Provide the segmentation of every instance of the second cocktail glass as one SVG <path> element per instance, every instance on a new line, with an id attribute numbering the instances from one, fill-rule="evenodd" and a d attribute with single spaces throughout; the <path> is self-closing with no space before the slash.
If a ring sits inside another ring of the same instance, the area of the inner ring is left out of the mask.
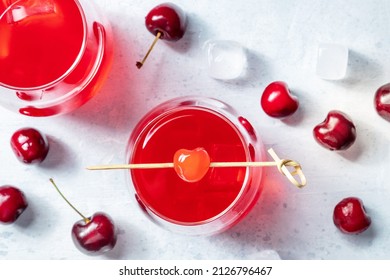
<path id="1" fill-rule="evenodd" d="M 77 108 L 93 97 L 103 83 L 108 73 L 112 58 L 112 43 L 110 26 L 105 19 L 96 9 L 90 1 L 84 0 L 21 0 L 17 1 L 0 1 L 0 104 L 7 108 L 29 116 L 48 116 L 66 113 Z"/>

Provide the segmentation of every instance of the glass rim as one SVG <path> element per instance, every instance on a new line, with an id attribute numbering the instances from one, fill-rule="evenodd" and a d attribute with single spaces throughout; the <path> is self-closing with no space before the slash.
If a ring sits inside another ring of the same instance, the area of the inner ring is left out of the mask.
<path id="1" fill-rule="evenodd" d="M 30 91 L 43 90 L 49 87 L 53 86 L 62 80 L 70 74 L 77 66 L 81 60 L 84 54 L 87 44 L 87 21 L 85 13 L 79 0 L 66 0 L 69 1 L 74 1 L 77 7 L 81 17 L 83 29 L 83 37 L 81 42 L 80 49 L 71 66 L 60 76 L 54 80 L 45 84 L 37 86 L 26 87 L 22 87 L 14 85 L 7 84 L 0 81 L 0 86 L 6 88 L 13 90 L 26 91 Z M 27 0 L 20 0 L 13 3 L 9 6 L 6 9 L 0 16 L 0 20 L 2 20 L 3 16 L 15 5 L 19 4 L 23 1 L 29 1 Z"/>

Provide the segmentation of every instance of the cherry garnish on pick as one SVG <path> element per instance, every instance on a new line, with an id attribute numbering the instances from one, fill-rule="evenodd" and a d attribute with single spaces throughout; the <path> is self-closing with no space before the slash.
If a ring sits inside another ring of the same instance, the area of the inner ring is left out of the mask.
<path id="1" fill-rule="evenodd" d="M 187 23 L 187 19 L 186 15 L 182 9 L 176 5 L 172 3 L 164 3 L 155 7 L 146 15 L 145 20 L 145 25 L 148 31 L 152 33 L 155 37 L 153 42 L 148 51 L 142 60 L 143 61 L 137 61 L 136 65 L 139 70 L 143 65 L 149 55 L 157 42 L 160 39 L 168 41 L 177 41 L 181 39 L 184 35 L 186 29 Z"/>
<path id="2" fill-rule="evenodd" d="M 210 166 L 210 158 L 207 152 L 204 148 L 197 148 L 193 150 L 180 149 L 175 153 L 173 159 L 174 169 L 180 178 L 188 182 L 196 182 L 201 180 L 207 173 Z"/>
<path id="3" fill-rule="evenodd" d="M 249 167 L 272 166 L 276 166 L 281 174 L 287 177 L 291 183 L 300 188 L 306 185 L 306 179 L 302 171 L 301 167 L 297 162 L 290 160 L 283 160 L 279 158 L 272 148 L 268 150 L 269 153 L 274 160 L 274 162 L 211 162 L 210 157 L 204 148 L 197 148 L 193 150 L 180 149 L 174 154 L 173 165 L 174 169 L 179 177 L 185 181 L 190 182 L 198 182 L 206 175 L 210 167 Z M 298 176 L 300 180 L 296 180 L 295 176 Z M 288 168 L 293 169 L 291 172 Z"/>
<path id="4" fill-rule="evenodd" d="M 276 154 L 272 148 L 268 150 L 269 153 L 274 160 L 275 161 L 255 162 L 250 161 L 240 162 L 210 162 L 210 158 L 204 148 L 197 148 L 193 150 L 179 149 L 174 156 L 173 162 L 151 163 L 132 163 L 128 164 L 106 165 L 90 166 L 86 169 L 93 170 L 104 170 L 127 169 L 149 169 L 174 168 L 179 177 L 188 182 L 196 182 L 202 179 L 206 174 L 209 168 L 238 167 L 255 167 L 276 166 L 281 174 L 287 177 L 288 180 L 297 187 L 302 189 L 306 184 L 306 179 L 301 168 L 300 164 L 292 160 L 284 159 L 280 159 Z"/>
<path id="5" fill-rule="evenodd" d="M 116 228 L 110 216 L 102 212 L 97 212 L 90 217 L 86 217 L 80 212 L 69 202 L 56 185 L 53 179 L 50 179 L 51 182 L 61 196 L 68 204 L 72 208 L 82 217 L 82 220 L 76 222 L 72 228 L 72 239 L 76 247 L 82 252 L 89 255 L 97 255 L 102 254 L 114 248 L 117 240 L 117 235 Z"/>

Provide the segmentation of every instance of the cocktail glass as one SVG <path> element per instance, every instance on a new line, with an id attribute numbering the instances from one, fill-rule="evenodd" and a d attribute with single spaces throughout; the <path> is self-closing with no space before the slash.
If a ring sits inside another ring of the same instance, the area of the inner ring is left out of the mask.
<path id="1" fill-rule="evenodd" d="M 106 20 L 98 11 L 91 1 L 85 0 L 0 0 L 0 104 L 7 108 L 29 116 L 48 116 L 67 113 L 79 107 L 95 95 L 102 85 L 109 71 L 112 59 L 112 34 L 110 26 Z"/>
<path id="2" fill-rule="evenodd" d="M 219 233 L 233 226 L 245 216 L 257 201 L 262 189 L 262 167 L 226 167 L 222 168 L 210 168 L 205 176 L 198 182 L 187 182 L 181 179 L 172 168 L 146 169 L 135 169 L 128 171 L 128 178 L 136 200 L 144 211 L 153 221 L 167 229 L 177 232 L 194 235 L 207 235 Z M 172 162 L 174 154 L 178 149 L 193 149 L 201 147 L 207 151 L 212 161 L 219 162 L 244 161 L 262 161 L 266 158 L 261 140 L 250 123 L 230 106 L 220 101 L 214 99 L 201 97 L 186 97 L 170 100 L 158 106 L 145 115 L 143 119 L 136 125 L 129 139 L 126 154 L 128 163 L 147 163 Z"/>

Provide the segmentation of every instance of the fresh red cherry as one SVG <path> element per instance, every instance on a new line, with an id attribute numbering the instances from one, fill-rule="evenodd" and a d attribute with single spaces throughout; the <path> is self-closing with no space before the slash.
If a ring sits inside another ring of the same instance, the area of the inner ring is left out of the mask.
<path id="1" fill-rule="evenodd" d="M 265 113 L 270 116 L 276 118 L 283 118 L 291 115 L 298 109 L 299 103 L 297 97 L 292 95 L 286 83 L 281 81 L 276 81 L 269 84 L 265 89 L 261 97 L 261 105 Z"/>
<path id="2" fill-rule="evenodd" d="M 363 204 L 362 200 L 356 197 L 349 197 L 344 199 L 337 204 L 334 209 L 333 218 L 334 223 L 343 233 L 352 234 L 357 234 L 362 232 L 366 230 L 370 226 L 371 222 L 371 218 L 367 214 Z"/>
<path id="3" fill-rule="evenodd" d="M 28 205 L 26 198 L 23 192 L 17 188 L 12 186 L 5 185 L 0 187 L 0 222 L 6 224 L 14 223 L 27 207 Z"/>
<path id="4" fill-rule="evenodd" d="M 102 212 L 97 212 L 90 217 L 87 217 L 82 214 L 71 204 L 61 192 L 55 183 L 53 179 L 50 179 L 51 182 L 61 196 L 83 219 L 74 224 L 71 232 L 73 241 L 76 247 L 82 252 L 89 255 L 97 255 L 102 254 L 113 249 L 117 240 L 117 230 L 110 216 Z"/>
<path id="5" fill-rule="evenodd" d="M 97 212 L 90 217 L 79 221 L 74 224 L 72 230 L 72 238 L 75 244 L 78 249 L 86 254 L 90 255 L 101 254 L 113 249 L 116 243 L 116 230 L 113 222 L 110 216 L 102 212 Z"/>
<path id="6" fill-rule="evenodd" d="M 186 30 L 187 24 L 187 19 L 186 15 L 182 9 L 176 5 L 172 3 L 164 3 L 155 7 L 146 15 L 145 20 L 145 25 L 148 31 L 152 33 L 156 37 L 148 51 L 142 61 L 138 61 L 136 64 L 137 68 L 141 68 L 156 43 L 159 39 L 170 41 L 178 41 L 183 37 Z"/>
<path id="7" fill-rule="evenodd" d="M 378 88 L 375 94 L 374 103 L 375 108 L 379 115 L 388 121 L 390 121 L 390 83 L 388 83 Z"/>
<path id="8" fill-rule="evenodd" d="M 145 19 L 145 25 L 149 32 L 151 32 L 155 37 L 159 33 L 161 33 L 161 39 L 172 41 L 177 41 L 183 37 L 186 29 L 187 21 L 186 15 L 182 9 L 176 5 L 172 3 L 163 3 L 153 8 L 147 15 Z"/>
<path id="9" fill-rule="evenodd" d="M 193 150 L 179 149 L 174 155 L 173 161 L 174 165 L 174 169 L 180 178 L 188 182 L 196 182 L 201 180 L 205 175 L 208 171 L 210 164 L 210 158 L 207 152 L 204 148 L 197 148 Z"/>
<path id="10" fill-rule="evenodd" d="M 48 153 L 49 149 L 49 143 L 45 135 L 44 135 L 39 131 L 33 128 L 24 128 L 19 130 L 18 130 L 12 135 L 10 143 L 13 151 L 19 160 L 27 164 L 38 163 L 43 161 L 46 157 Z"/>
<path id="11" fill-rule="evenodd" d="M 321 123 L 314 127 L 313 132 L 315 140 L 321 145 L 326 148 L 332 150 L 343 150 L 347 149 L 355 142 L 356 138 L 356 129 L 354 124 L 350 118 L 344 113 L 336 110 L 331 110 L 328 114 L 325 120 Z"/>

